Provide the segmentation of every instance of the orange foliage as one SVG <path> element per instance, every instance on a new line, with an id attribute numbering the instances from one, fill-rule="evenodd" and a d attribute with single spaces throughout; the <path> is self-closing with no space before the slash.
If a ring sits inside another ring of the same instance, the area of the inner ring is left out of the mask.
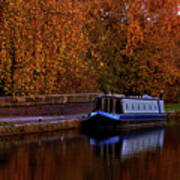
<path id="1" fill-rule="evenodd" d="M 80 92 L 97 91 L 99 88 L 103 90 L 129 94 L 140 94 L 149 91 L 152 95 L 156 95 L 161 88 L 167 89 L 166 93 L 171 92 L 170 88 L 175 88 L 174 95 L 179 91 L 179 85 L 180 73 L 179 69 L 180 47 L 178 44 L 180 41 L 180 19 L 178 15 L 178 0 L 161 1 L 150 0 L 130 0 L 126 1 L 120 0 L 115 1 L 111 0 L 94 0 L 90 1 L 70 0 L 63 0 L 59 1 L 51 0 L 38 1 L 34 0 L 27 1 L 17 0 L 0 1 L 0 17 L 0 78 L 0 88 L 3 93 L 14 95 L 42 94 L 59 93 Z"/>
<path id="2" fill-rule="evenodd" d="M 166 1 L 141 0 L 131 1 L 122 1 L 120 0 L 115 2 L 111 0 L 103 1 L 96 1 L 94 0 L 89 11 L 90 18 L 89 22 L 92 26 L 93 21 L 95 25 L 90 30 L 90 39 L 93 46 L 92 50 L 95 51 L 95 58 L 100 60 L 100 64 L 104 63 L 105 64 L 102 69 L 102 74 L 101 78 L 103 83 L 102 86 L 105 90 L 129 94 L 138 94 L 149 93 L 153 95 L 157 95 L 161 89 L 165 89 L 166 94 L 167 96 L 169 89 L 167 88 L 178 86 L 178 88 L 174 90 L 175 95 L 179 89 L 180 69 L 178 65 L 179 59 L 180 49 L 177 45 L 180 39 L 179 35 L 180 29 L 180 23 L 177 8 L 178 1 L 174 0 Z"/>

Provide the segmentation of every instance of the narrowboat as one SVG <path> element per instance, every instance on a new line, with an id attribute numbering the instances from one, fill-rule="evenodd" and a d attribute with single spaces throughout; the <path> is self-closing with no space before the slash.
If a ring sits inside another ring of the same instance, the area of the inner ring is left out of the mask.
<path id="1" fill-rule="evenodd" d="M 142 125 L 147 127 L 152 126 L 159 124 L 165 124 L 166 120 L 166 114 L 164 108 L 164 100 L 160 97 L 161 98 L 152 97 L 145 95 L 142 97 L 128 97 L 117 95 L 109 95 L 107 96 L 102 96 L 96 97 L 95 102 L 95 106 L 94 111 L 89 114 L 88 115 L 84 120 L 82 123 L 84 128 L 85 127 L 92 128 L 103 127 L 103 128 L 107 127 L 111 128 L 112 127 L 123 127 L 128 125 L 130 127 L 135 127 L 135 128 Z"/>

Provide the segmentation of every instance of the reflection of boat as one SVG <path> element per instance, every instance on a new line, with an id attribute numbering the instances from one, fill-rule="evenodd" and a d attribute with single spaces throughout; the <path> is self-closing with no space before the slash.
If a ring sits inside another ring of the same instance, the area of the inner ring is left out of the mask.
<path id="1" fill-rule="evenodd" d="M 104 158 L 108 158 L 120 157 L 123 159 L 125 159 L 139 153 L 159 150 L 161 149 L 163 145 L 164 133 L 164 128 L 157 128 L 155 129 L 143 130 L 139 131 L 135 131 L 130 133 L 122 134 L 110 134 L 112 135 L 108 137 L 98 136 L 91 136 L 90 139 L 90 143 L 94 150 L 95 150 L 96 154 Z"/>
<path id="2" fill-rule="evenodd" d="M 95 111 L 90 113 L 86 119 L 82 122 L 83 127 L 99 128 L 104 127 L 102 128 L 109 127 L 124 127 L 124 125 L 131 128 L 138 125 L 138 124 L 144 126 L 145 124 L 151 126 L 155 126 L 159 123 L 160 124 L 165 124 L 166 116 L 164 109 L 164 102 L 162 98 L 153 98 L 149 96 L 145 96 L 140 98 L 128 97 L 123 97 L 119 96 L 115 95 L 117 96 L 105 96 L 97 97 L 96 100 L 96 104 Z"/>

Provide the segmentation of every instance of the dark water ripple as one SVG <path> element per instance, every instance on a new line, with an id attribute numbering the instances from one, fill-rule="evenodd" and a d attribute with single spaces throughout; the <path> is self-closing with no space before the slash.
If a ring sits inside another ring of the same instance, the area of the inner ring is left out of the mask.
<path id="1" fill-rule="evenodd" d="M 8 137 L 0 139 L 0 180 L 9 180 L 14 179 L 21 180 L 54 180 L 58 179 L 67 180 L 99 180 L 103 179 L 108 180 L 112 179 L 133 180 L 135 179 L 140 180 L 155 180 L 153 179 L 163 180 L 170 179 L 168 180 L 180 179 L 180 124 L 175 124 L 172 126 L 168 126 L 165 128 L 160 128 L 150 129 L 125 133 L 120 133 L 116 132 L 95 134 L 85 134 L 78 131 L 69 131 L 22 136 Z"/>

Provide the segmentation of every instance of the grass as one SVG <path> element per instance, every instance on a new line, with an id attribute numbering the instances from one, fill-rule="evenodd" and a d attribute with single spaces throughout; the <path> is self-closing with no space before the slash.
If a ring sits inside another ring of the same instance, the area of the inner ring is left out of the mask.
<path id="1" fill-rule="evenodd" d="M 0 121 L 0 126 L 8 125 L 12 125 L 12 123 L 8 122 Z"/>
<path id="2" fill-rule="evenodd" d="M 176 103 L 178 104 L 169 104 L 165 105 L 165 110 L 168 111 L 180 111 L 180 103 Z"/>

